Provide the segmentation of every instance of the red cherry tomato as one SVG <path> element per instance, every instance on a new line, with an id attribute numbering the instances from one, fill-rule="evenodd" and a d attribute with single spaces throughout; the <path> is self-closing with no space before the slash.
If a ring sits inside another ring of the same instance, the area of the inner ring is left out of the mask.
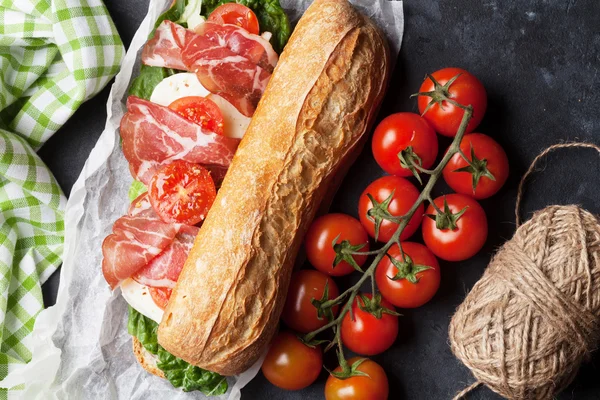
<path id="1" fill-rule="evenodd" d="M 232 24 L 244 28 L 250 33 L 258 35 L 259 33 L 259 22 L 254 12 L 249 8 L 241 4 L 235 3 L 226 3 L 217 7 L 208 17 L 208 21 L 215 22 L 221 24 Z"/>
<path id="2" fill-rule="evenodd" d="M 458 68 L 444 68 L 431 74 L 438 83 L 443 86 L 454 77 L 459 75 L 457 79 L 450 85 L 445 96 L 464 106 L 471 105 L 473 109 L 472 117 L 467 126 L 466 132 L 472 132 L 479 124 L 483 118 L 487 107 L 487 95 L 484 87 L 480 81 L 474 76 L 465 70 Z M 454 137 L 458 130 L 459 126 L 465 111 L 447 101 L 443 101 L 441 105 L 437 104 L 433 104 L 425 114 L 424 113 L 432 98 L 428 96 L 419 96 L 418 101 L 419 111 L 437 132 L 445 136 Z M 420 93 L 434 91 L 434 84 L 428 76 L 420 87 Z"/>
<path id="3" fill-rule="evenodd" d="M 207 98 L 196 96 L 188 96 L 176 100 L 169 105 L 168 107 L 186 119 L 201 126 L 202 128 L 220 135 L 224 135 L 224 121 L 222 113 L 219 107 L 211 100 Z"/>
<path id="4" fill-rule="evenodd" d="M 400 217 L 407 213 L 418 198 L 420 194 L 416 187 L 406 179 L 395 176 L 384 176 L 371 183 L 362 193 L 359 200 L 359 216 L 361 222 L 371 237 L 383 242 L 389 241 L 397 229 L 398 224 L 386 219 L 382 219 L 379 231 L 379 236 L 377 239 L 375 230 L 377 218 L 369 215 L 369 211 L 375 207 L 367 195 L 370 194 L 381 207 L 385 210 L 384 202 L 392 195 L 391 201 L 387 209 L 392 216 L 396 217 Z M 417 230 L 422 219 L 424 207 L 421 204 L 415 213 L 400 236 L 400 240 L 406 240 Z"/>
<path id="5" fill-rule="evenodd" d="M 388 400 L 389 386 L 386 374 L 382 367 L 378 364 L 371 360 L 367 359 L 358 366 L 357 370 L 365 373 L 369 376 L 354 376 L 343 380 L 330 375 L 325 386 L 325 400 Z M 347 361 L 351 365 L 361 358 L 355 356 Z M 333 371 L 340 372 L 342 368 L 338 367 Z"/>
<path id="6" fill-rule="evenodd" d="M 311 303 L 312 299 L 321 300 L 323 296 L 326 283 L 328 287 L 328 299 L 335 299 L 339 294 L 339 290 L 332 278 L 318 271 L 310 270 L 300 270 L 293 274 L 291 280 L 283 312 L 281 318 L 285 324 L 294 330 L 303 333 L 308 333 L 317 329 L 328 323 L 327 317 L 318 318 L 317 308 Z M 335 305 L 332 309 L 334 316 L 337 314 L 339 307 Z"/>
<path id="7" fill-rule="evenodd" d="M 149 196 L 151 205 L 163 221 L 190 225 L 194 225 L 204 220 L 216 196 L 215 186 L 208 170 L 199 165 L 178 160 L 161 168 L 153 177 L 149 186 Z"/>
<path id="8" fill-rule="evenodd" d="M 336 243 L 341 244 L 346 241 L 345 245 L 365 245 L 356 251 L 369 252 L 368 235 L 359 221 L 349 215 L 343 214 L 328 214 L 314 220 L 305 237 L 305 246 L 309 262 L 318 270 L 331 276 L 340 276 L 347 275 L 353 272 L 354 268 L 346 261 L 342 261 L 333 268 L 336 253 L 332 245 L 333 241 L 337 238 Z M 353 255 L 352 257 L 358 266 L 362 266 L 367 259 L 367 255 Z"/>
<path id="9" fill-rule="evenodd" d="M 430 168 L 435 161 L 438 151 L 438 142 L 436 134 L 427 121 L 420 116 L 413 113 L 404 112 L 390 115 L 383 120 L 375 129 L 372 141 L 372 150 L 375 159 L 382 169 L 390 174 L 404 177 L 413 176 L 411 170 L 402 166 L 399 156 L 400 152 L 405 151 L 405 158 L 411 158 L 410 152 L 406 150 L 409 146 L 416 156 L 412 156 L 415 163 L 419 163 L 418 159 L 420 158 L 420 165 L 426 169 Z"/>
<path id="10" fill-rule="evenodd" d="M 391 347 L 398 335 L 398 317 L 384 312 L 381 313 L 381 318 L 378 318 L 374 315 L 364 310 L 359 307 L 359 301 L 361 306 L 365 305 L 359 294 L 355 299 L 352 305 L 352 315 L 354 319 L 351 318 L 351 313 L 349 312 L 344 316 L 341 326 L 341 336 L 343 344 L 350 350 L 358 354 L 371 355 L 375 355 L 381 353 Z M 396 311 L 393 305 L 386 300 L 382 298 L 381 306 L 392 311 Z M 369 299 L 373 299 L 371 294 L 362 294 Z"/>
<path id="11" fill-rule="evenodd" d="M 472 152 L 475 154 L 474 166 L 470 166 L 459 153 L 455 154 L 443 170 L 443 175 L 446 182 L 454 191 L 480 199 L 488 198 L 498 192 L 507 180 L 509 172 L 509 167 L 507 155 L 500 145 L 490 137 L 486 135 L 478 133 L 473 133 L 464 136 L 460 144 L 460 148 L 469 160 L 473 161 Z M 479 176 L 475 191 L 473 188 L 473 176 Z M 486 169 L 493 176 L 495 180 L 490 179 L 485 173 Z M 471 171 L 460 172 L 456 170 L 470 167 Z"/>
<path id="12" fill-rule="evenodd" d="M 433 201 L 439 209 L 444 211 L 444 197 L 453 215 L 467 207 L 465 213 L 457 220 L 455 229 L 436 229 L 436 222 L 427 217 L 423 219 L 422 230 L 425 244 L 437 257 L 449 261 L 462 261 L 474 256 L 483 246 L 487 238 L 488 228 L 486 214 L 477 201 L 470 197 L 460 194 L 451 194 L 439 197 Z M 436 209 L 430 205 L 425 214 L 437 215 Z"/>
<path id="13" fill-rule="evenodd" d="M 440 285 L 440 271 L 438 261 L 428 248 L 421 244 L 410 242 L 403 242 L 402 247 L 405 257 L 409 256 L 410 262 L 403 258 L 399 247 L 395 244 L 388 250 L 388 255 L 408 268 L 408 271 L 400 271 L 387 256 L 379 262 L 376 271 L 376 283 L 384 298 L 397 307 L 406 308 L 415 308 L 424 305 L 435 295 Z M 402 272 L 406 272 L 406 276 L 396 280 L 390 279 Z M 431 268 L 415 272 L 423 267 Z"/>
<path id="14" fill-rule="evenodd" d="M 265 377 L 274 385 L 286 390 L 297 390 L 305 388 L 314 382 L 319 375 L 322 367 L 322 354 L 320 346 L 310 347 L 301 342 L 295 335 L 289 332 L 283 331 L 278 334 L 274 339 L 267 354 L 262 366 L 262 371 Z"/>
<path id="15" fill-rule="evenodd" d="M 155 303 L 158 307 L 164 310 L 166 307 L 170 298 L 173 289 L 168 288 L 152 287 L 148 287 L 151 297 Z"/>

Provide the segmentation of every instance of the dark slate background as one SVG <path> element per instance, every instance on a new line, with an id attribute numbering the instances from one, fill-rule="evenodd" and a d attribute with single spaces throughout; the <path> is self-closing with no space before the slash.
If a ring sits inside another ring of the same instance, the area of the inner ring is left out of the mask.
<path id="1" fill-rule="evenodd" d="M 448 347 L 447 330 L 450 316 L 482 273 L 495 249 L 512 236 L 514 229 L 514 203 L 518 181 L 531 161 L 543 148 L 558 142 L 579 140 L 600 143 L 600 75 L 600 3 L 596 0 L 522 0 L 516 1 L 470 0 L 418 1 L 406 0 L 405 5 L 405 35 L 398 61 L 381 115 L 402 111 L 417 111 L 416 101 L 408 99 L 410 94 L 417 91 L 426 73 L 448 66 L 462 67 L 476 75 L 487 88 L 489 100 L 488 111 L 478 131 L 491 135 L 506 149 L 511 165 L 511 176 L 499 194 L 482 202 L 489 218 L 490 234 L 487 244 L 478 256 L 462 263 L 442 263 L 442 286 L 432 302 L 416 310 L 402 310 L 400 336 L 392 349 L 374 359 L 384 367 L 390 380 L 390 399 L 447 399 L 474 380 L 467 369 L 453 357 Z M 546 205 L 577 203 L 596 214 L 600 213 L 599 178 L 600 156 L 591 150 L 567 150 L 548 158 L 529 184 L 524 209 L 527 214 Z M 109 87 L 99 95 L 83 105 L 74 116 L 39 152 L 55 175 L 67 195 L 105 124 L 105 108 Z M 365 186 L 383 173 L 372 159 L 370 148 L 366 148 L 339 192 L 332 209 L 355 215 L 358 197 Z M 269 384 L 261 374 L 242 391 L 246 399 L 319 399 L 323 397 L 323 386 L 327 376 L 324 371 L 316 384 L 303 391 L 285 392 Z M 128 44 L 146 12 L 147 0 L 104 0 L 124 41 Z M 600 399 L 600 354 L 596 354 L 581 370 L 576 380 L 559 398 L 564 399 Z M 54 303 L 59 277 L 56 273 L 44 287 L 46 306 Z M 470 399 L 493 399 L 499 398 L 487 389 L 478 389 Z M 442 181 L 437 187 L 437 194 L 449 193 Z M 449 140 L 441 140 L 441 150 L 449 144 Z"/>

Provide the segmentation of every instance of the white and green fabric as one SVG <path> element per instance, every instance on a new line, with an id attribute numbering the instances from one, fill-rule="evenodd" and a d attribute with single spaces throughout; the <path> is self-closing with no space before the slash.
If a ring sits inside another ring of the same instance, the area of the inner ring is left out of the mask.
<path id="1" fill-rule="evenodd" d="M 101 0 L 0 0 L 0 286 L 0 381 L 8 374 L 12 366 L 29 362 L 32 353 L 24 340 L 32 331 L 36 316 L 43 308 L 41 285 L 60 265 L 63 246 L 65 197 L 51 173 L 34 152 L 63 125 L 82 103 L 100 91 L 118 71 L 124 52 L 117 30 Z M 7 391 L 0 391 L 0 400 L 8 397 Z"/>

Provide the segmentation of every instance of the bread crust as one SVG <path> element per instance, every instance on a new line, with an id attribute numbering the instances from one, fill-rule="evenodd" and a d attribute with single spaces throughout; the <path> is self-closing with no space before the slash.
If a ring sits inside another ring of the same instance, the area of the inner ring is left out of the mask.
<path id="1" fill-rule="evenodd" d="M 159 369 L 156 365 L 157 360 L 157 356 L 154 355 L 146 350 L 138 339 L 134 336 L 132 336 L 132 342 L 133 352 L 137 360 L 146 371 L 159 377 L 165 378 L 163 371 Z"/>
<path id="2" fill-rule="evenodd" d="M 282 55 L 249 127 L 238 149 L 215 201 L 198 235 L 158 328 L 158 341 L 167 351 L 199 367 L 226 375 L 235 375 L 249 368 L 259 357 L 277 329 L 295 259 L 305 233 L 323 199 L 360 151 L 367 138 L 366 133 L 372 123 L 386 88 L 390 63 L 385 39 L 369 19 L 363 16 L 345 0 L 316 0 L 300 20 Z"/>

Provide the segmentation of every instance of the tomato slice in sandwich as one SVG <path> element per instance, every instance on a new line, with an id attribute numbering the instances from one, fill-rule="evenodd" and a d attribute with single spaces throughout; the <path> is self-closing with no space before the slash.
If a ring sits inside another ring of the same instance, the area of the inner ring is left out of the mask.
<path id="1" fill-rule="evenodd" d="M 164 222 L 181 223 L 188 225 L 194 225 L 203 221 L 216 197 L 216 188 L 209 171 L 200 165 L 187 162 L 178 160 L 161 168 L 153 177 L 149 186 L 149 196 L 151 205 Z"/>
<path id="2" fill-rule="evenodd" d="M 169 108 L 188 120 L 199 125 L 204 129 L 211 131 L 220 135 L 224 135 L 224 121 L 222 113 L 218 105 L 211 100 L 200 96 L 187 96 L 176 100 L 169 105 Z"/>
<path id="3" fill-rule="evenodd" d="M 241 4 L 233 3 L 225 3 L 216 8 L 209 16 L 208 21 L 215 22 L 221 24 L 232 24 L 244 28 L 250 33 L 258 35 L 259 33 L 259 22 L 254 12 L 249 8 Z"/>
<path id="4" fill-rule="evenodd" d="M 154 287 L 148 287 L 152 299 L 158 307 L 164 310 L 166 307 L 170 298 L 173 289 L 168 288 Z"/>

